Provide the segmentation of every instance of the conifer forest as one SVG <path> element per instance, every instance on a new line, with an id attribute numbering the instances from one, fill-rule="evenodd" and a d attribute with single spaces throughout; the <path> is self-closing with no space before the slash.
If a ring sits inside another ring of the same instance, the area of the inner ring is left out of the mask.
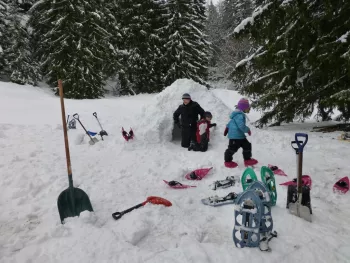
<path id="1" fill-rule="evenodd" d="M 115 96 L 159 92 L 179 78 L 189 78 L 212 89 L 220 81 L 229 81 L 233 88 L 253 101 L 253 107 L 264 112 L 257 126 L 306 119 L 317 108 L 319 120 L 327 121 L 336 109 L 340 113 L 336 120 L 348 121 L 350 117 L 350 0 L 221 0 L 214 3 L 210 0 L 57 0 L 0 0 L 0 80 L 36 86 L 43 82 L 56 90 L 57 79 L 64 79 L 65 97 L 73 99 L 97 99 L 112 91 Z"/>

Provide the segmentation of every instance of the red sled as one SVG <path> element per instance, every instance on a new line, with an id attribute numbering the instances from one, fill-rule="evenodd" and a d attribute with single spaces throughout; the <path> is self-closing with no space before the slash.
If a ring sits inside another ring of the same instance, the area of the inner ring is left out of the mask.
<path id="1" fill-rule="evenodd" d="M 196 186 L 185 185 L 180 183 L 176 181 L 169 181 L 169 182 L 165 180 L 163 180 L 166 184 L 172 188 L 177 189 L 182 189 L 196 187 Z"/>
<path id="2" fill-rule="evenodd" d="M 333 192 L 339 192 L 345 194 L 347 191 L 348 193 L 349 187 L 349 179 L 348 177 L 344 177 L 342 178 L 335 183 L 333 187 Z"/>
<path id="3" fill-rule="evenodd" d="M 302 185 L 304 186 L 308 186 L 311 190 L 312 182 L 311 177 L 308 175 L 303 175 L 302 178 Z M 288 185 L 292 185 L 296 186 L 297 184 L 297 180 L 296 178 L 291 181 L 290 181 L 283 183 L 279 184 L 281 185 L 288 186 Z"/>
<path id="4" fill-rule="evenodd" d="M 131 127 L 130 130 L 128 133 L 124 130 L 123 126 L 122 128 L 122 135 L 126 141 L 130 141 L 129 140 L 134 138 L 134 133 Z"/>
<path id="5" fill-rule="evenodd" d="M 209 172 L 213 167 L 209 167 L 211 168 L 203 168 L 197 169 L 193 171 L 186 174 L 185 177 L 186 179 L 191 180 L 202 180 Z"/>
<path id="6" fill-rule="evenodd" d="M 285 174 L 285 172 L 276 166 L 269 164 L 268 163 L 268 167 L 272 170 L 274 174 L 282 176 L 287 176 L 287 174 Z"/>

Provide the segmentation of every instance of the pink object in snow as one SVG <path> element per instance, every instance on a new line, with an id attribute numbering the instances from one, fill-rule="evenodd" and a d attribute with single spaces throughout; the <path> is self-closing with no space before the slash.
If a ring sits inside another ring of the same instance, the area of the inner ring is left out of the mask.
<path id="1" fill-rule="evenodd" d="M 254 165 L 258 163 L 258 161 L 252 158 L 253 159 L 245 160 L 244 162 L 245 166 L 250 166 Z"/>
<path id="2" fill-rule="evenodd" d="M 169 182 L 165 180 L 163 180 L 166 184 L 172 188 L 177 189 L 183 189 L 187 188 L 196 187 L 196 186 L 185 185 L 180 183 L 176 181 L 169 181 Z"/>
<path id="3" fill-rule="evenodd" d="M 226 162 L 224 163 L 225 167 L 230 168 L 234 168 L 238 166 L 239 165 L 235 162 Z"/>
<path id="4" fill-rule="evenodd" d="M 303 175 L 302 178 L 302 185 L 307 186 L 311 189 L 312 183 L 311 177 L 308 175 Z M 297 180 L 296 178 L 291 181 L 286 182 L 284 183 L 279 184 L 281 185 L 286 185 L 284 186 L 293 185 L 297 185 Z"/>
<path id="5" fill-rule="evenodd" d="M 285 174 L 285 172 L 276 166 L 269 164 L 268 163 L 268 167 L 272 170 L 274 174 L 282 176 L 287 176 L 287 174 Z"/>
<path id="6" fill-rule="evenodd" d="M 333 192 L 340 192 L 344 194 L 349 190 L 349 179 L 348 177 L 344 177 L 342 178 L 335 183 L 333 187 Z"/>
<path id="7" fill-rule="evenodd" d="M 203 168 L 197 169 L 191 172 L 186 174 L 185 177 L 186 179 L 191 180 L 200 180 L 204 178 L 209 172 L 213 167 L 209 167 L 211 168 Z"/>

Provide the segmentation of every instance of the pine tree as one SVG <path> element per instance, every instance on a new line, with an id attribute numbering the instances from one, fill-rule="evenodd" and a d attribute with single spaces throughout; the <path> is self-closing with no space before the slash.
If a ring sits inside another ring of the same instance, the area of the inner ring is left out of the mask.
<path id="1" fill-rule="evenodd" d="M 165 81 L 166 85 L 169 85 L 177 79 L 184 78 L 188 78 L 203 84 L 207 85 L 205 81 L 207 77 L 208 55 L 209 46 L 205 39 L 204 30 L 200 24 L 204 25 L 202 18 L 204 16 L 197 10 L 204 10 L 199 7 L 194 5 L 194 2 L 186 0 L 167 0 L 168 16 L 168 24 L 165 29 L 169 38 L 169 39 L 165 46 L 166 50 L 165 53 L 167 60 L 167 72 L 165 76 Z"/>
<path id="2" fill-rule="evenodd" d="M 56 85 L 58 77 L 63 80 L 65 88 L 65 97 L 70 98 L 82 99 L 89 98 L 98 98 L 103 96 L 105 91 L 103 87 L 107 76 L 106 72 L 109 65 L 105 65 L 109 58 L 114 57 L 113 46 L 109 41 L 112 35 L 105 30 L 104 6 L 102 2 L 98 0 L 88 1 L 79 0 L 72 2 L 65 0 L 58 0 L 53 2 L 49 0 L 43 0 L 33 6 L 33 15 L 30 20 L 36 45 L 36 53 L 41 65 L 43 71 L 51 85 Z"/>
<path id="3" fill-rule="evenodd" d="M 301 1 L 290 1 L 260 0 L 260 5 L 250 18 L 246 19 L 234 30 L 237 35 L 251 35 L 259 46 L 258 50 L 251 54 L 244 60 L 237 64 L 236 74 L 242 73 L 241 78 L 245 79 L 255 77 L 241 90 L 244 94 L 254 96 L 256 107 L 263 110 L 264 114 L 257 124 L 261 126 L 272 120 L 279 122 L 286 121 L 291 121 L 296 117 L 303 119 L 310 116 L 316 106 L 323 115 L 324 120 L 335 106 L 343 112 L 344 117 L 349 116 L 350 102 L 349 89 L 347 85 L 349 81 L 349 44 L 346 40 L 350 27 L 350 19 L 347 15 L 350 11 L 350 5 L 348 1 L 337 1 L 327 0 L 320 2 L 315 0 Z"/>
<path id="4" fill-rule="evenodd" d="M 222 77 L 228 78 L 230 74 L 234 69 L 234 65 L 242 59 L 248 54 L 249 50 L 253 48 L 252 44 L 248 37 L 238 39 L 231 37 L 231 35 L 238 24 L 248 16 L 249 16 L 254 8 L 254 3 L 249 0 L 223 0 L 219 5 L 219 14 L 221 22 L 220 28 L 222 36 L 222 41 L 220 45 L 220 56 L 218 60 L 218 71 L 224 76 Z M 235 80 L 236 84 L 240 83 Z"/>
<path id="5" fill-rule="evenodd" d="M 7 1 L 6 5 L 5 20 L 2 19 L 3 23 L 0 27 L 4 30 L 0 30 L 2 36 L 1 40 L 5 40 L 3 45 L 1 45 L 0 60 L 2 65 L 0 70 L 3 78 L 19 84 L 30 84 L 35 85 L 40 78 L 40 74 L 38 70 L 38 65 L 33 60 L 30 43 L 29 42 L 29 34 L 26 27 L 26 22 L 27 18 L 25 15 L 21 14 L 16 2 L 11 1 Z"/>
<path id="6" fill-rule="evenodd" d="M 206 0 L 193 0 L 192 4 L 193 20 L 193 24 L 195 31 L 194 33 L 196 37 L 196 48 L 201 54 L 196 58 L 201 63 L 202 67 L 197 73 L 199 76 L 203 76 L 203 80 L 207 80 L 208 76 L 209 57 L 213 50 L 210 42 L 208 41 L 209 37 L 206 33 L 206 29 L 205 25 L 207 20 L 207 15 Z"/>
<path id="7" fill-rule="evenodd" d="M 158 0 L 120 0 L 118 3 L 117 16 L 119 19 L 119 26 L 121 29 L 121 40 L 122 38 L 121 48 L 127 52 L 127 57 L 125 58 L 124 69 L 127 80 L 125 91 L 132 90 L 134 93 L 159 91 L 163 88 L 162 77 L 163 72 L 161 68 L 162 52 L 162 48 L 161 29 L 164 25 L 163 16 L 164 11 L 163 2 Z"/>
<path id="8" fill-rule="evenodd" d="M 9 16 L 8 11 L 9 7 L 4 1 L 0 0 L 0 80 L 2 77 L 3 74 L 4 76 L 4 71 L 6 67 L 6 61 L 4 51 L 5 48 L 7 48 L 9 42 L 8 25 L 8 18 Z"/>
<path id="9" fill-rule="evenodd" d="M 13 21 L 10 40 L 10 45 L 5 51 L 6 56 L 8 61 L 7 70 L 9 76 L 11 81 L 20 84 L 24 84 L 37 85 L 37 83 L 41 78 L 40 70 L 39 69 L 39 65 L 34 59 L 32 53 L 32 47 L 30 41 L 30 36 L 27 29 L 25 24 L 22 24 L 21 17 L 19 16 L 15 16 L 15 20 Z"/>
<path id="10" fill-rule="evenodd" d="M 208 41 L 211 43 L 212 51 L 210 55 L 209 64 L 212 68 L 213 67 L 217 66 L 218 60 L 220 56 L 220 51 L 222 43 L 222 34 L 220 30 L 221 23 L 220 22 L 220 16 L 217 9 L 215 5 L 214 5 L 211 0 L 208 7 L 208 17 L 206 23 L 206 33 L 208 36 Z"/>

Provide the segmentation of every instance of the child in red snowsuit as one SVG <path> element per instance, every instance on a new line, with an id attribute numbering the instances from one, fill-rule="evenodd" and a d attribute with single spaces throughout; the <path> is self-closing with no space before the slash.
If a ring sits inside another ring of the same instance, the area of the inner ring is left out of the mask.
<path id="1" fill-rule="evenodd" d="M 191 144 L 189 148 L 188 147 L 189 152 L 191 150 L 204 152 L 207 151 L 210 138 L 210 132 L 209 128 L 216 126 L 216 123 L 211 124 L 212 114 L 209 112 L 205 112 L 202 119 L 201 120 L 197 122 L 196 141 L 195 143 Z"/>

